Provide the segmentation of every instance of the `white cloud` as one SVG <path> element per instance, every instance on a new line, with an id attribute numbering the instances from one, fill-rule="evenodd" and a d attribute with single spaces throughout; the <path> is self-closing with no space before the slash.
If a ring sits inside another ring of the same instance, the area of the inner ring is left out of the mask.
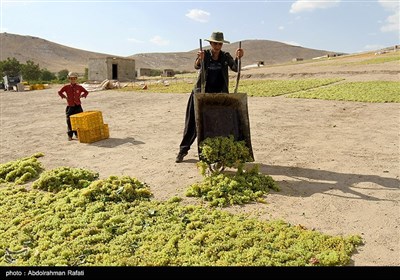
<path id="1" fill-rule="evenodd" d="M 382 0 L 378 0 L 378 1 L 380 4 L 380 5 L 389 10 L 394 10 L 394 11 L 399 9 L 400 3 L 397 1 Z"/>
<path id="2" fill-rule="evenodd" d="M 196 21 L 203 22 L 208 22 L 210 15 L 210 13 L 202 10 L 196 9 L 192 9 L 184 16 L 186 16 L 191 19 Z"/>
<path id="3" fill-rule="evenodd" d="M 280 26 L 279 25 L 278 30 L 284 30 L 286 28 L 284 26 Z"/>
<path id="4" fill-rule="evenodd" d="M 298 13 L 306 11 L 312 11 L 318 9 L 324 9 L 333 7 L 337 6 L 340 1 L 341 3 L 341 0 L 325 1 L 323 1 L 303 0 L 299 0 L 297 1 L 291 5 L 290 13 Z"/>
<path id="5" fill-rule="evenodd" d="M 169 44 L 169 41 L 164 39 L 161 37 L 157 35 L 155 36 L 151 39 L 150 38 L 150 42 L 154 43 L 155 44 L 160 46 L 164 46 Z"/>
<path id="6" fill-rule="evenodd" d="M 399 13 L 400 7 L 400 2 L 397 1 L 391 2 L 386 1 L 382 0 L 378 0 L 379 4 L 386 10 L 393 13 L 389 16 L 386 19 L 383 26 L 381 27 L 381 31 L 384 32 L 400 31 L 400 19 L 399 21 L 400 15 L 400 11 Z"/>

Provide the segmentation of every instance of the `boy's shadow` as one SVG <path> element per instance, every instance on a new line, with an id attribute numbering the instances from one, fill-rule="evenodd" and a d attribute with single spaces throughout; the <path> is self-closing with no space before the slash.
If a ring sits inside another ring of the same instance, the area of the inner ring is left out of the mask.
<path id="1" fill-rule="evenodd" d="M 267 165 L 263 164 L 258 164 L 260 173 L 273 177 L 277 175 L 288 177 L 289 179 L 275 180 L 281 189 L 282 190 L 276 194 L 289 195 L 287 194 L 303 197 L 307 197 L 317 193 L 322 193 L 327 192 L 333 196 L 342 196 L 347 198 L 371 200 L 374 201 L 380 201 L 384 200 L 389 201 L 395 201 L 390 199 L 383 199 L 367 195 L 366 192 L 362 192 L 363 187 L 357 185 L 358 183 L 367 182 L 373 183 L 388 189 L 395 190 L 400 189 L 400 179 L 383 177 L 375 175 L 349 174 L 345 173 L 339 173 L 330 171 L 296 167 Z M 332 189 L 340 190 L 344 193 L 343 195 L 330 193 Z M 249 166 L 254 165 L 254 163 L 249 163 Z M 361 191 L 357 191 L 359 188 Z"/>

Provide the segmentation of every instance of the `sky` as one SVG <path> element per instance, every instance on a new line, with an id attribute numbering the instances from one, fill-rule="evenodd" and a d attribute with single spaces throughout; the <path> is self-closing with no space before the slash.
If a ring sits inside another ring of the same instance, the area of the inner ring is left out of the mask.
<path id="1" fill-rule="evenodd" d="M 208 39 L 213 31 L 223 31 L 225 39 L 233 43 L 246 40 L 270 40 L 313 49 L 347 53 L 356 53 L 375 50 L 400 44 L 400 0 L 367 0 L 363 1 L 335 0 L 316 1 L 308 0 L 286 1 L 217 1 L 213 0 L 193 1 L 120 1 L 116 0 L 104 1 L 74 1 L 70 0 L 36 1 L 0 0 L 0 32 L 33 36 L 73 48 L 123 57 L 141 53 L 187 52 L 199 48 L 199 39 Z M 202 46 L 208 46 L 208 42 L 204 42 Z"/>

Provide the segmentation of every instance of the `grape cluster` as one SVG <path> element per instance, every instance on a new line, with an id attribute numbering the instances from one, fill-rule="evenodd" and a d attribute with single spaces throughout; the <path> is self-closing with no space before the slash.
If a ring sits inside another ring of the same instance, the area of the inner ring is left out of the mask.
<path id="1" fill-rule="evenodd" d="M 30 180 L 38 177 L 40 173 L 43 169 L 41 162 L 38 161 L 38 158 L 44 156 L 43 152 L 34 154 L 34 155 L 13 161 L 0 165 L 0 183 L 13 183 L 17 185 L 23 184 Z"/>
<path id="2" fill-rule="evenodd" d="M 33 188 L 47 191 L 52 192 L 57 192 L 63 189 L 72 188 L 77 188 L 79 189 L 88 187 L 91 183 L 99 177 L 99 173 L 80 168 L 64 167 L 59 167 L 42 173 L 38 180 L 34 181 L 32 185 Z"/>
<path id="3" fill-rule="evenodd" d="M 131 202 L 135 200 L 149 200 L 153 195 L 150 190 L 147 184 L 138 180 L 138 179 L 127 176 L 111 176 L 104 180 L 98 180 L 93 182 L 89 185 L 87 189 L 83 190 L 82 194 L 86 197 L 91 201 L 112 201 L 116 202 L 121 201 L 126 201 Z"/>
<path id="4" fill-rule="evenodd" d="M 199 197 L 209 202 L 211 206 L 225 207 L 225 206 L 249 203 L 253 201 L 264 202 L 262 197 L 269 192 L 270 189 L 277 191 L 279 191 L 279 187 L 271 176 L 265 175 L 258 172 L 258 166 L 256 165 L 248 171 L 243 170 L 237 171 L 234 175 L 221 173 L 217 172 L 205 177 L 202 182 L 193 184 L 186 190 L 186 196 L 191 197 Z"/>
<path id="5" fill-rule="evenodd" d="M 248 203 L 252 201 L 264 202 L 262 197 L 269 192 L 270 189 L 279 191 L 279 187 L 271 176 L 266 175 L 259 173 L 259 166 L 255 165 L 248 170 L 244 169 L 245 163 L 252 160 L 249 148 L 246 146 L 244 141 L 235 141 L 233 136 L 225 137 L 206 138 L 199 146 L 201 151 L 200 160 L 198 166 L 204 178 L 202 182 L 193 184 L 186 190 L 186 196 L 191 197 L 199 197 L 209 202 L 211 206 L 225 207 L 231 205 Z M 237 170 L 233 175 L 228 173 L 223 173 L 225 167 L 236 168 Z"/>
<path id="6" fill-rule="evenodd" d="M 201 161 L 206 163 L 212 172 L 217 171 L 223 171 L 225 167 L 232 168 L 238 168 L 242 164 L 249 161 L 253 161 L 249 149 L 246 145 L 245 141 L 235 141 L 233 134 L 228 137 L 224 136 L 212 137 L 207 138 L 202 141 L 199 146 L 200 154 L 199 156 Z"/>

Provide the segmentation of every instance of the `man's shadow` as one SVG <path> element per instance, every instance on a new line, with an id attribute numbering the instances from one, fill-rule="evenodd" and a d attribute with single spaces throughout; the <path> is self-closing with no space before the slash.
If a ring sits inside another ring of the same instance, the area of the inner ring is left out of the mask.
<path id="1" fill-rule="evenodd" d="M 134 145 L 145 144 L 144 142 L 137 140 L 136 140 L 132 137 L 129 137 L 125 138 L 109 138 L 99 141 L 91 143 L 90 145 L 99 147 L 108 148 L 112 148 L 128 143 L 130 143 Z"/>
<path id="2" fill-rule="evenodd" d="M 359 183 L 366 182 L 375 184 L 391 190 L 400 190 L 400 179 L 383 177 L 376 175 L 350 174 L 346 173 L 339 173 L 330 171 L 296 167 L 267 165 L 263 164 L 258 164 L 260 173 L 273 177 L 278 175 L 288 177 L 287 179 L 278 180 L 274 179 L 282 190 L 276 194 L 304 197 L 308 197 L 316 193 L 325 193 L 329 192 L 329 195 L 357 199 L 362 199 L 374 201 L 395 201 L 391 199 L 382 199 L 365 194 L 362 190 L 364 187 L 356 185 Z M 344 193 L 343 195 L 330 193 L 332 189 L 340 190 Z M 248 163 L 250 166 L 257 163 Z M 380 188 L 375 187 L 375 190 Z M 357 191 L 359 188 L 361 191 Z"/>

